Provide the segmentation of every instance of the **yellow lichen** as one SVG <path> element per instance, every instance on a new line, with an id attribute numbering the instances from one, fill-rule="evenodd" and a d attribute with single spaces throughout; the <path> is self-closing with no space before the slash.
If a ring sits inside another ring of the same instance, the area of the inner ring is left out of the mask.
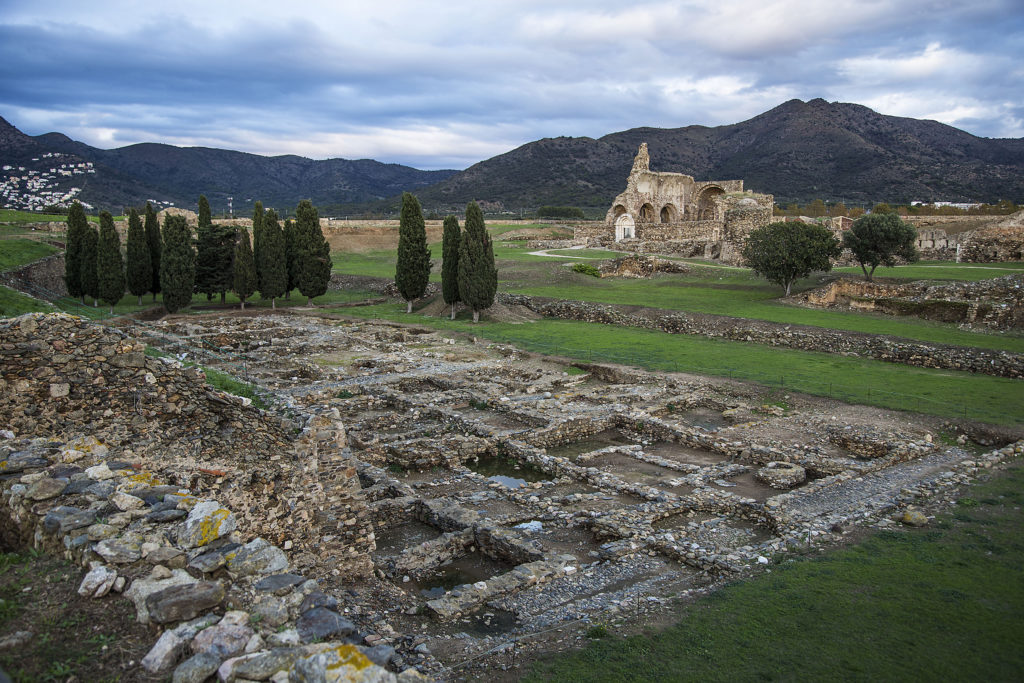
<path id="1" fill-rule="evenodd" d="M 221 523 L 231 514 L 229 510 L 221 508 L 214 511 L 209 515 L 202 519 L 199 526 L 199 537 L 197 541 L 197 546 L 201 547 L 217 539 L 220 535 L 219 531 Z"/>
<path id="2" fill-rule="evenodd" d="M 156 486 L 161 485 L 161 483 L 152 472 L 143 471 L 127 477 L 131 482 L 143 484 L 150 486 Z"/>
<path id="3" fill-rule="evenodd" d="M 356 671 L 361 671 L 373 665 L 373 662 L 366 657 L 355 645 L 349 644 L 343 644 L 332 649 L 338 655 L 338 661 L 328 665 L 326 670 L 335 670 L 345 666 L 350 667 Z"/>

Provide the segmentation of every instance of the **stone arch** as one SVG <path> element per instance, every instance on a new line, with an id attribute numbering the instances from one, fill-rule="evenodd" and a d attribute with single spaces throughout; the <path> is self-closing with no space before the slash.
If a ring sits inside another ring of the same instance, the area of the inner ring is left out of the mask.
<path id="1" fill-rule="evenodd" d="M 616 220 L 628 211 L 625 206 L 621 204 L 618 204 L 614 206 L 612 211 L 613 215 L 613 219 Z"/>
<path id="2" fill-rule="evenodd" d="M 620 214 L 615 222 L 615 241 L 618 242 L 624 239 L 631 239 L 635 237 L 635 222 L 631 215 L 627 213 Z"/>
<path id="3" fill-rule="evenodd" d="M 713 185 L 709 185 L 701 190 L 696 199 L 696 220 L 720 220 L 721 216 L 719 214 L 718 199 L 725 194 L 724 190 L 720 187 Z"/>
<path id="4" fill-rule="evenodd" d="M 667 203 L 661 208 L 660 215 L 661 223 L 673 223 L 678 221 L 679 212 L 675 205 L 671 203 Z"/>
<path id="5" fill-rule="evenodd" d="M 655 218 L 655 214 L 654 207 L 649 202 L 642 205 L 639 212 L 639 222 L 643 223 L 646 222 L 654 222 Z"/>

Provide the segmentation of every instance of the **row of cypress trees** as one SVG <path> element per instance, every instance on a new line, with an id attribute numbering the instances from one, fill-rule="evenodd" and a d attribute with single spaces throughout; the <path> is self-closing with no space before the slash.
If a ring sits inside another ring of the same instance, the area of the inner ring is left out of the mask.
<path id="1" fill-rule="evenodd" d="M 456 217 L 451 215 L 444 218 L 442 250 L 442 294 L 444 302 L 451 306 L 451 319 L 455 318 L 455 303 L 463 302 L 473 311 L 473 322 L 479 322 L 479 312 L 492 306 L 497 286 L 497 275 L 491 239 L 486 231 L 482 211 L 474 201 L 466 207 L 465 230 L 461 231 Z M 431 268 L 430 251 L 427 247 L 425 225 L 420 204 L 415 196 L 407 192 L 403 193 L 395 281 L 400 294 L 407 302 L 407 312 L 412 312 L 412 301 L 422 296 L 428 283 Z"/>
<path id="2" fill-rule="evenodd" d="M 70 295 L 85 301 L 86 296 L 109 303 L 111 310 L 127 289 L 141 301 L 145 292 L 163 293 L 164 307 L 172 313 L 190 304 L 194 292 L 206 293 L 209 300 L 219 292 L 223 303 L 229 290 L 237 294 L 244 310 L 245 300 L 257 291 L 276 308 L 276 299 L 298 288 L 311 305 L 313 298 L 326 292 L 331 270 L 329 247 L 320 228 L 317 211 L 307 199 L 298 204 L 296 221 L 287 220 L 283 229 L 273 208 L 265 212 L 258 201 L 253 220 L 255 249 L 250 243 L 248 231 L 212 223 L 208 201 L 201 195 L 199 202 L 199 220 L 195 238 L 183 216 L 167 216 L 161 233 L 156 213 L 148 202 L 145 213 L 145 226 L 136 209 L 130 209 L 125 261 L 122 257 L 120 240 L 109 212 L 101 212 L 99 232 L 89 224 L 81 205 L 75 202 L 69 210 L 64 279 Z"/>

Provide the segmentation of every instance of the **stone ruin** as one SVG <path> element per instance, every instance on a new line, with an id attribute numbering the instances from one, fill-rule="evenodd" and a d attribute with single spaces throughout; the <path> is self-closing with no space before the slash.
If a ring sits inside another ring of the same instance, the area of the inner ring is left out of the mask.
<path id="1" fill-rule="evenodd" d="M 590 245 L 642 252 L 670 253 L 685 256 L 703 256 L 729 262 L 737 261 L 746 236 L 751 231 L 768 224 L 772 219 L 773 196 L 743 191 L 743 180 L 711 181 L 695 181 L 693 177 L 685 174 L 651 171 L 647 144 L 642 142 L 628 178 L 626 190 L 615 198 L 603 225 L 576 227 L 575 239 Z"/>
<path id="2" fill-rule="evenodd" d="M 458 339 L 437 331 L 388 323 L 280 314 L 244 317 L 183 316 L 118 332 L 60 315 L 30 315 L 0 324 L 1 410 L 9 430 L 1 476 L 4 538 L 65 553 L 92 571 L 87 591 L 123 590 L 165 629 L 147 660 L 154 670 L 215 665 L 248 680 L 299 680 L 308 667 L 377 662 L 377 675 L 408 680 L 418 672 L 456 679 L 520 646 L 569 646 L 587 624 L 644 615 L 769 565 L 789 551 L 840 536 L 852 525 L 892 526 L 906 509 L 951 494 L 976 473 L 1024 450 L 1022 441 L 985 453 L 938 443 L 929 427 L 913 416 L 787 396 L 784 406 L 766 402 L 763 389 L 735 383 L 530 356 L 514 348 Z M 205 356 L 207 345 L 245 361 L 249 380 L 274 404 L 269 412 L 202 385 L 202 371 L 181 366 L 173 356 L 184 354 L 225 370 L 224 357 Z M 210 651 L 206 641 L 232 639 L 231 659 Z M 263 620 L 245 628 L 240 610 Z M 143 341 L 166 356 L 146 356 Z"/>

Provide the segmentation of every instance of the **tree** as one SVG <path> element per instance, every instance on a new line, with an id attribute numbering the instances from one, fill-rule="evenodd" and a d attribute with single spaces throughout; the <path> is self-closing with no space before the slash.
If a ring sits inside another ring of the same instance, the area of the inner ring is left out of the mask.
<path id="1" fill-rule="evenodd" d="M 834 217 L 845 216 L 847 212 L 847 208 L 843 202 L 839 202 L 831 207 L 830 211 L 830 215 Z"/>
<path id="2" fill-rule="evenodd" d="M 910 263 L 919 260 L 916 248 L 917 233 L 914 227 L 900 219 L 898 213 L 874 213 L 857 218 L 850 229 L 843 234 L 843 247 L 850 249 L 854 257 L 860 265 L 867 281 L 872 281 L 873 274 L 878 265 L 883 264 L 889 268 L 895 266 L 898 258 Z"/>
<path id="3" fill-rule="evenodd" d="M 451 320 L 455 319 L 455 305 L 460 301 L 458 271 L 459 252 L 461 233 L 457 219 L 454 215 L 450 215 L 445 218 L 443 223 L 442 266 L 442 294 L 444 302 L 451 305 Z"/>
<path id="4" fill-rule="evenodd" d="M 264 223 L 264 209 L 261 201 L 255 201 L 252 222 L 252 248 L 257 277 L 257 286 L 259 291 L 262 291 L 262 268 L 263 260 L 261 255 L 263 239 Z"/>
<path id="5" fill-rule="evenodd" d="M 152 286 L 152 273 L 150 252 L 146 233 L 139 215 L 136 209 L 132 208 L 129 214 L 129 226 L 127 235 L 126 254 L 126 273 L 127 287 L 130 292 L 138 297 L 138 305 L 142 306 L 142 297 Z"/>
<path id="6" fill-rule="evenodd" d="M 145 230 L 146 240 L 149 250 L 152 282 L 150 290 L 153 294 L 153 300 L 155 303 L 156 295 L 161 291 L 160 284 L 160 268 L 162 243 L 158 218 L 151 204 L 147 202 L 145 213 Z"/>
<path id="7" fill-rule="evenodd" d="M 295 235 L 295 269 L 296 275 L 295 284 L 302 295 L 307 297 L 307 305 L 312 307 L 312 299 L 325 293 L 330 279 L 332 263 L 330 257 L 330 249 L 320 227 L 318 213 L 310 200 L 301 200 L 296 210 Z"/>
<path id="8" fill-rule="evenodd" d="M 427 247 L 425 225 L 420 204 L 414 195 L 405 191 L 402 196 L 402 207 L 400 219 L 395 281 L 398 291 L 407 303 L 407 313 L 412 313 L 412 301 L 422 296 L 429 281 L 431 266 L 430 251 Z"/>
<path id="9" fill-rule="evenodd" d="M 287 219 L 284 225 L 283 232 L 285 245 L 287 281 L 285 292 L 285 298 L 290 299 L 291 292 L 296 286 L 297 279 L 296 268 L 296 239 L 295 224 L 293 220 Z"/>
<path id="10" fill-rule="evenodd" d="M 820 199 L 815 199 L 806 206 L 807 216 L 812 217 L 821 217 L 827 215 L 827 210 L 824 201 Z"/>
<path id="11" fill-rule="evenodd" d="M 98 306 L 99 290 L 99 283 L 97 267 L 97 254 L 99 237 L 97 229 L 87 224 L 84 235 L 81 259 L 81 283 L 83 304 L 85 296 L 93 297 L 93 307 Z"/>
<path id="12" fill-rule="evenodd" d="M 120 239 L 115 227 L 113 219 L 109 212 L 105 211 L 100 214 L 100 229 L 98 237 L 97 260 L 98 293 L 100 298 L 110 306 L 110 311 L 112 315 L 114 306 L 123 297 L 125 289 L 125 282 L 124 263 L 122 257 Z"/>
<path id="13" fill-rule="evenodd" d="M 162 258 L 160 276 L 164 307 L 171 314 L 188 305 L 191 301 L 194 288 L 196 261 L 196 254 L 192 244 L 191 232 L 184 217 L 168 215 L 164 221 L 162 240 Z"/>
<path id="14" fill-rule="evenodd" d="M 895 214 L 896 210 L 887 203 L 877 203 L 872 209 L 872 214 Z"/>
<path id="15" fill-rule="evenodd" d="M 261 256 L 263 263 L 256 268 L 259 274 L 259 290 L 262 298 L 270 298 L 272 303 L 272 308 L 276 308 L 276 298 L 284 295 L 288 282 L 288 273 L 285 241 L 285 237 L 278 221 L 277 212 L 270 208 L 266 212 L 262 222 L 262 241 Z"/>
<path id="16" fill-rule="evenodd" d="M 209 204 L 205 196 L 201 195 L 199 199 L 199 216 L 197 230 L 197 255 L 195 279 L 196 291 L 207 294 L 208 301 L 216 294 L 220 294 L 222 304 L 226 299 L 226 292 L 233 286 L 232 269 L 236 232 L 234 227 L 226 225 L 213 225 Z"/>
<path id="17" fill-rule="evenodd" d="M 64 280 L 70 297 L 79 297 L 83 304 L 85 293 L 82 280 L 83 252 L 86 233 L 89 229 L 88 221 L 81 203 L 74 202 L 70 208 L 67 219 L 67 230 L 65 256 L 65 271 Z"/>
<path id="18" fill-rule="evenodd" d="M 239 297 L 241 304 L 241 309 L 244 310 L 245 299 L 253 294 L 257 287 L 257 277 L 255 263 L 248 232 L 244 229 L 240 231 L 235 250 L 234 258 L 233 291 Z"/>
<path id="19" fill-rule="evenodd" d="M 791 284 L 798 279 L 806 277 L 815 271 L 830 271 L 831 259 L 839 256 L 841 252 L 838 240 L 823 226 L 798 222 L 776 222 L 752 231 L 747 238 L 741 254 L 748 264 L 759 276 L 783 287 L 787 296 L 791 293 Z"/>
<path id="20" fill-rule="evenodd" d="M 482 213 L 476 202 L 471 202 L 466 209 L 465 227 L 460 244 L 458 263 L 459 298 L 473 310 L 473 323 L 479 322 L 479 311 L 492 306 L 497 286 L 497 276 L 491 240 L 486 230 Z"/>

